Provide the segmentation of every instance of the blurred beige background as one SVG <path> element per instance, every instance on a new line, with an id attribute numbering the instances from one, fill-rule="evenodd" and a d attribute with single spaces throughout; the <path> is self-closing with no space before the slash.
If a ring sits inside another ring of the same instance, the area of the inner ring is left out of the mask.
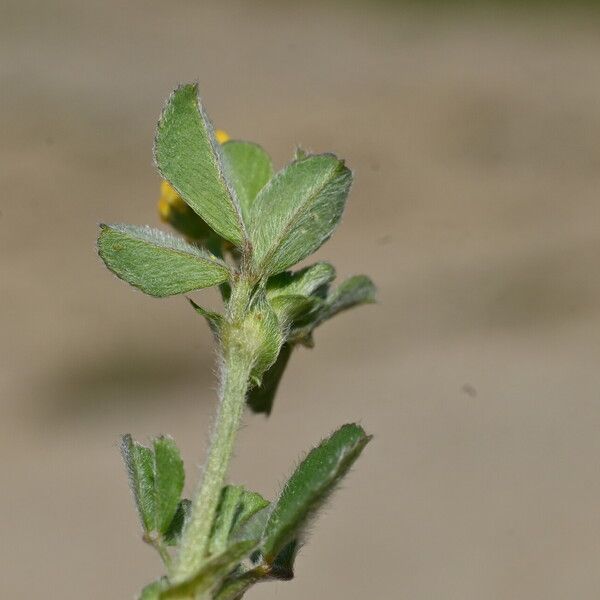
<path id="1" fill-rule="evenodd" d="M 172 433 L 183 450 L 190 476 L 195 480 L 214 408 L 213 356 L 207 328 L 182 299 L 155 301 L 135 292 L 108 274 L 95 255 L 94 244 L 98 221 L 159 224 L 155 212 L 159 181 L 151 163 L 152 132 L 164 99 L 177 83 L 198 78 L 213 121 L 233 136 L 259 141 L 282 166 L 298 142 L 315 151 L 337 151 L 356 171 L 356 182 L 343 225 L 318 256 L 336 263 L 340 276 L 368 272 L 380 286 L 380 305 L 343 315 L 318 331 L 316 349 L 295 353 L 270 421 L 248 414 L 230 478 L 273 496 L 300 454 L 339 424 L 358 419 L 376 437 L 316 528 L 298 563 L 294 582 L 255 587 L 248 599 L 552 600 L 597 598 L 600 588 L 600 69 L 600 17 L 590 9 L 514 9 L 366 2 L 298 2 L 3 0 L 0 6 L 0 318 L 0 598 L 129 599 L 161 570 L 157 557 L 141 542 L 117 448 L 119 434 L 130 431 L 141 438 L 162 432 Z"/>

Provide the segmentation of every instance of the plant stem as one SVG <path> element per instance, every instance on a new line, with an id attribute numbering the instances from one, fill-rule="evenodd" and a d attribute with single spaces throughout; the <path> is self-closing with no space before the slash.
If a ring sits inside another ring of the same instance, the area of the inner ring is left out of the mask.
<path id="1" fill-rule="evenodd" d="M 172 568 L 172 559 L 170 554 L 162 539 L 155 539 L 150 541 L 151 545 L 155 548 L 163 562 L 166 568 L 168 573 L 170 573 Z"/>
<path id="2" fill-rule="evenodd" d="M 234 285 L 229 303 L 227 331 L 223 332 L 222 341 L 222 363 L 220 371 L 220 384 L 219 405 L 214 430 L 203 477 L 194 498 L 190 518 L 183 533 L 178 558 L 173 571 L 172 582 L 180 582 L 194 575 L 201 566 L 206 556 L 213 522 L 233 450 L 235 438 L 244 410 L 250 375 L 254 360 L 254 353 L 246 347 L 244 335 L 240 335 L 240 324 L 246 312 L 252 288 L 247 281 L 241 280 Z"/>

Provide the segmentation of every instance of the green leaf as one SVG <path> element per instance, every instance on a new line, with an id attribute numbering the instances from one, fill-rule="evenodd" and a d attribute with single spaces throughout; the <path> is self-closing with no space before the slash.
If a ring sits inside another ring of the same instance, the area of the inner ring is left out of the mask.
<path id="1" fill-rule="evenodd" d="M 325 262 L 318 262 L 318 263 L 300 270 L 294 273 L 286 271 L 270 278 L 267 283 L 266 293 L 269 299 L 284 295 L 297 295 L 308 296 L 314 294 L 320 297 L 325 294 L 322 293 L 335 278 L 335 270 L 333 266 Z"/>
<path id="2" fill-rule="evenodd" d="M 246 522 L 238 526 L 232 535 L 232 541 L 244 541 L 256 539 L 260 539 L 264 530 L 270 514 L 270 507 L 265 507 L 264 509 L 260 510 L 249 518 Z M 254 555 L 250 558 L 254 560 L 258 556 Z"/>
<path id="3" fill-rule="evenodd" d="M 101 225 L 101 232 L 98 239 L 98 250 L 100 256 L 110 270 L 118 277 L 151 296 L 163 297 L 220 284 L 229 278 L 229 270 L 226 264 L 203 250 L 186 242 L 182 239 L 155 229 L 124 225 Z"/>
<path id="4" fill-rule="evenodd" d="M 213 525 L 209 547 L 209 554 L 220 554 L 228 545 L 229 538 L 235 521 L 238 506 L 241 502 L 241 498 L 245 489 L 241 486 L 233 486 L 229 485 L 222 488 L 218 507 Z"/>
<path id="5" fill-rule="evenodd" d="M 194 576 L 180 583 L 174 584 L 167 589 L 161 592 L 160 600 L 188 600 L 202 594 L 210 591 L 217 587 L 235 568 L 242 560 L 248 557 L 257 546 L 258 540 L 251 540 L 234 543 L 222 553 L 208 560 Z"/>
<path id="6" fill-rule="evenodd" d="M 219 313 L 205 309 L 196 303 L 189 297 L 188 300 L 197 313 L 203 316 L 206 320 L 209 326 L 215 337 L 219 338 L 224 321 L 224 317 Z"/>
<path id="7" fill-rule="evenodd" d="M 372 303 L 376 302 L 376 287 L 368 276 L 358 275 L 348 279 L 341 284 L 327 297 L 325 313 L 325 318 L 330 318 L 340 312 L 361 304 Z"/>
<path id="8" fill-rule="evenodd" d="M 157 581 L 153 582 L 145 587 L 142 591 L 139 597 L 139 600 L 160 600 L 162 590 L 166 588 L 167 586 L 165 579 L 162 579 Z"/>
<path id="9" fill-rule="evenodd" d="M 319 299 L 303 296 L 276 296 L 270 303 L 280 323 L 288 324 L 309 314 L 319 306 Z"/>
<path id="10" fill-rule="evenodd" d="M 257 195 L 273 176 L 273 169 L 270 157 L 258 144 L 240 141 L 228 141 L 222 147 L 227 173 L 237 195 L 245 222 L 249 222 L 249 216 L 255 199 Z"/>
<path id="11" fill-rule="evenodd" d="M 250 311 L 246 316 L 242 326 L 244 330 L 242 334 L 245 338 L 248 349 L 254 354 L 254 362 L 250 377 L 254 385 L 260 385 L 263 375 L 275 362 L 283 342 L 283 331 L 275 313 L 264 296 L 256 298 Z"/>
<path id="12" fill-rule="evenodd" d="M 163 538 L 166 544 L 170 546 L 177 546 L 180 541 L 182 532 L 191 512 L 191 501 L 188 499 L 182 499 L 179 504 L 172 520 L 167 529 L 164 533 Z"/>
<path id="13" fill-rule="evenodd" d="M 122 455 L 128 471 L 130 484 L 136 503 L 144 531 L 148 534 L 163 534 L 168 531 L 177 511 L 184 482 L 184 469 L 178 450 L 173 441 L 169 438 L 162 436 L 154 440 L 152 448 L 144 446 L 133 440 L 132 436 L 128 434 L 122 437 L 121 448 Z"/>
<path id="14" fill-rule="evenodd" d="M 313 297 L 308 297 L 300 295 L 281 295 L 272 299 L 270 303 L 281 324 L 290 324 L 307 318 L 321 307 L 323 303 L 319 298 Z"/>
<path id="15" fill-rule="evenodd" d="M 320 262 L 293 273 L 286 271 L 268 279 L 266 290 L 266 295 L 280 322 L 292 325 L 287 337 L 291 339 L 295 336 L 297 327 L 304 327 L 319 318 L 330 283 L 335 277 L 335 270 L 331 265 L 325 262 Z"/>
<path id="16" fill-rule="evenodd" d="M 249 392 L 247 398 L 247 403 L 253 412 L 258 413 L 265 413 L 268 417 L 271 412 L 276 392 L 292 352 L 293 345 L 284 343 L 275 362 L 264 374 L 262 380 L 261 385 L 253 387 Z"/>
<path id="17" fill-rule="evenodd" d="M 264 579 L 264 574 L 258 569 L 254 569 L 227 580 L 214 596 L 214 600 L 240 600 L 249 588 L 256 583 Z"/>
<path id="18" fill-rule="evenodd" d="M 218 554 L 224 551 L 229 544 L 230 538 L 237 529 L 244 524 L 257 512 L 267 507 L 269 503 L 260 494 L 246 490 L 243 486 L 234 486 L 230 485 L 223 488 L 213 527 L 209 549 L 209 554 Z"/>
<path id="19" fill-rule="evenodd" d="M 348 424 L 343 426 L 310 452 L 297 468 L 286 484 L 266 524 L 263 536 L 262 551 L 266 562 L 271 565 L 279 554 L 290 542 L 300 539 L 304 528 L 310 519 L 322 505 L 339 481 L 347 472 L 370 439 L 361 427 L 355 424 Z"/>
<path id="20" fill-rule="evenodd" d="M 154 440 L 154 489 L 156 500 L 156 528 L 162 535 L 168 530 L 179 506 L 185 478 L 183 463 L 178 449 L 173 440 L 165 436 L 160 436 Z"/>
<path id="21" fill-rule="evenodd" d="M 251 216 L 250 229 L 254 251 L 253 264 L 256 271 L 263 275 L 273 275 L 281 272 L 316 251 L 330 236 L 341 217 L 352 178 L 351 172 L 333 154 L 309 156 L 293 162 L 273 177 L 257 196 Z"/>
<path id="22" fill-rule="evenodd" d="M 241 247 L 246 239 L 245 230 L 238 201 L 234 190 L 227 180 L 224 171 L 221 149 L 214 136 L 213 126 L 205 112 L 195 83 L 179 86 L 171 95 L 159 120 L 155 141 L 154 156 L 160 173 L 201 218 L 215 231 L 224 238 Z"/>
<path id="23" fill-rule="evenodd" d="M 130 487 L 132 491 L 142 526 L 145 531 L 149 532 L 156 529 L 156 506 L 154 490 L 154 459 L 152 450 L 134 441 L 131 434 L 123 435 L 121 443 L 121 452 L 128 472 Z"/>

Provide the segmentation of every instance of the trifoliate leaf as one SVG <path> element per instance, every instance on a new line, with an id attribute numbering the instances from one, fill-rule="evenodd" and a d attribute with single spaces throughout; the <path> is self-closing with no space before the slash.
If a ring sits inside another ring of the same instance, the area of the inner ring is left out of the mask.
<path id="1" fill-rule="evenodd" d="M 343 426 L 309 453 L 301 463 L 286 484 L 271 513 L 265 528 L 261 545 L 264 558 L 268 564 L 272 564 L 282 550 L 292 541 L 300 540 L 305 525 L 322 505 L 339 481 L 347 472 L 370 439 L 361 427 L 355 424 L 348 424 Z"/>
<path id="2" fill-rule="evenodd" d="M 236 193 L 245 222 L 249 222 L 249 217 L 255 198 L 262 188 L 266 185 L 273 175 L 273 169 L 270 157 L 259 145 L 253 143 L 233 140 L 226 142 L 222 148 L 225 161 L 226 171 Z"/>
<path id="3" fill-rule="evenodd" d="M 186 292 L 219 284 L 227 280 L 229 276 L 229 269 L 226 264 L 207 252 L 175 236 L 147 227 L 140 227 L 125 225 L 101 225 L 101 232 L 98 239 L 98 250 L 100 256 L 110 270 L 120 278 L 144 292 L 155 297 L 163 297 Z"/>
<path id="4" fill-rule="evenodd" d="M 201 218 L 217 233 L 237 246 L 242 247 L 246 238 L 244 225 L 235 191 L 226 178 L 224 170 L 221 149 L 214 136 L 213 126 L 205 112 L 195 83 L 179 86 L 171 95 L 164 109 L 157 127 L 154 151 L 156 163 L 161 174 Z"/>
<path id="5" fill-rule="evenodd" d="M 316 251 L 330 236 L 341 217 L 352 178 L 351 172 L 333 154 L 309 156 L 293 162 L 275 175 L 260 192 L 255 200 L 249 228 L 254 250 L 253 265 L 256 271 L 263 275 L 273 275 L 281 272 Z"/>
<path id="6" fill-rule="evenodd" d="M 154 440 L 152 449 L 135 442 L 130 434 L 123 436 L 121 446 L 122 455 L 128 471 L 130 484 L 144 531 L 149 535 L 156 534 L 163 535 L 169 530 L 178 508 L 185 478 L 183 464 L 178 449 L 170 438 L 162 436 Z"/>

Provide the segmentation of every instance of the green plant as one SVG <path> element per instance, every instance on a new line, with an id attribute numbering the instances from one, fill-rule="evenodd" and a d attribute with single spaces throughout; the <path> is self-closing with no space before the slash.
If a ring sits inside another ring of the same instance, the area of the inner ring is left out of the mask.
<path id="1" fill-rule="evenodd" d="M 255 412 L 270 414 L 281 377 L 295 345 L 313 346 L 313 329 L 332 316 L 353 306 L 374 301 L 375 288 L 366 276 L 353 277 L 331 290 L 336 271 L 325 261 L 293 272 L 288 269 L 312 254 L 330 237 L 342 214 L 352 178 L 350 170 L 332 154 L 310 155 L 298 150 L 294 161 L 274 175 L 269 156 L 257 145 L 248 142 L 217 140 L 194 85 L 182 85 L 171 94 L 158 124 L 154 150 L 156 163 L 164 181 L 161 214 L 184 238 L 146 227 L 102 224 L 97 246 L 101 257 L 112 273 L 151 296 L 164 297 L 219 285 L 224 304 L 223 314 L 207 310 L 190 300 L 191 305 L 209 324 L 220 352 L 220 385 L 218 413 L 203 477 L 192 500 L 181 499 L 185 473 L 178 449 L 170 438 L 161 436 L 145 447 L 127 435 L 122 439 L 122 451 L 142 526 L 144 540 L 155 548 L 164 562 L 166 575 L 145 587 L 141 599 L 196 599 L 237 600 L 256 582 L 275 578 L 291 579 L 296 555 L 304 540 L 306 526 L 370 440 L 359 425 L 347 423 L 307 454 L 284 487 L 278 499 L 270 503 L 254 492 L 224 482 L 245 403 Z"/>

